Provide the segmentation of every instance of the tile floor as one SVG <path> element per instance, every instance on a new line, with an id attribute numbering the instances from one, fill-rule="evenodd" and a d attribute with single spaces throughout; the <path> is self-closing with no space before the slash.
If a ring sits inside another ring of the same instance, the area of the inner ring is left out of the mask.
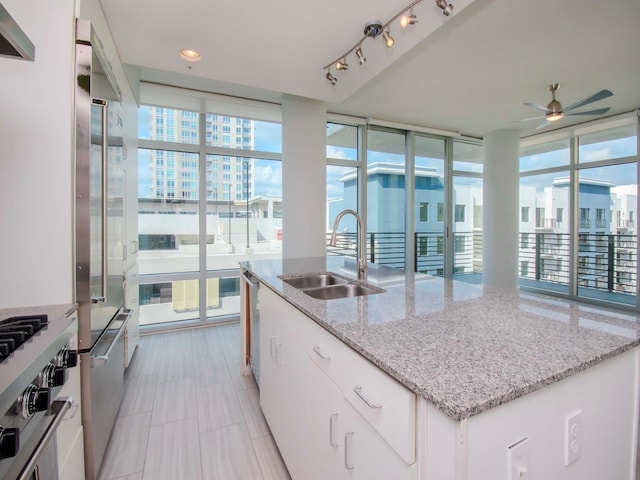
<path id="1" fill-rule="evenodd" d="M 99 480 L 291 480 L 259 407 L 259 394 L 252 376 L 240 376 L 240 341 L 239 324 L 218 326 L 143 336 L 125 377 L 125 394 L 103 464 Z"/>

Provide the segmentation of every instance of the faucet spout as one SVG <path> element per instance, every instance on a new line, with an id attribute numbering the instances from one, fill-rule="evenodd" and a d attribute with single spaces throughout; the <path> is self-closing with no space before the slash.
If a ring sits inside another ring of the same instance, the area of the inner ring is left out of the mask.
<path id="1" fill-rule="evenodd" d="M 356 218 L 358 225 L 358 239 L 357 246 L 358 268 L 358 280 L 366 281 L 367 268 L 366 257 L 366 232 L 364 228 L 364 224 L 362 219 L 357 212 L 351 209 L 347 209 L 340 212 L 336 217 L 334 223 L 330 241 L 330 246 L 336 246 L 337 240 L 337 230 L 341 219 L 347 214 L 351 214 Z"/>

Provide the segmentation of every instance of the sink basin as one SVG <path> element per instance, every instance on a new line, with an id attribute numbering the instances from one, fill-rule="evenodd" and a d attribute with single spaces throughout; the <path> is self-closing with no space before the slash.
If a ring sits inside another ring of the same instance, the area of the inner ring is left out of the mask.
<path id="1" fill-rule="evenodd" d="M 323 273 L 319 274 L 302 275 L 289 277 L 280 277 L 282 281 L 290 285 L 295 288 L 302 289 L 306 289 L 330 286 L 330 285 L 347 284 L 348 280 L 334 275 L 330 273 Z"/>
<path id="2" fill-rule="evenodd" d="M 385 292 L 384 290 L 376 287 L 367 286 L 329 272 L 323 273 L 306 274 L 291 276 L 280 276 L 279 278 L 284 282 L 293 287 L 301 290 L 306 294 L 314 298 L 322 300 L 326 300 L 346 298 L 373 294 Z"/>
<path id="3" fill-rule="evenodd" d="M 350 284 L 346 284 L 334 285 L 303 290 L 306 294 L 314 298 L 322 300 L 327 300 L 345 298 L 381 293 L 384 290 L 375 288 L 363 286 L 364 285 L 348 283 Z"/>

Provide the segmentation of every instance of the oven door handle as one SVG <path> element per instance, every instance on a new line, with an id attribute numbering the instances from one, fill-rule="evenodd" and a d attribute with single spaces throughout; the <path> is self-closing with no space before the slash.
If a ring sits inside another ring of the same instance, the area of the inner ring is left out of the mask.
<path id="1" fill-rule="evenodd" d="M 133 315 L 133 310 L 125 309 L 121 315 L 126 315 L 126 318 L 121 326 L 118 330 L 116 334 L 104 355 L 91 356 L 91 368 L 103 366 L 108 363 L 110 354 L 115 347 L 120 338 L 123 334 L 129 322 Z"/>
<path id="2" fill-rule="evenodd" d="M 31 454 L 24 468 L 16 480 L 25 480 L 29 479 L 41 455 L 56 432 L 57 428 L 64 418 L 65 415 L 73 403 L 73 398 L 69 397 L 62 397 L 57 399 L 51 404 L 50 411 L 55 413 L 53 419 L 40 439 L 34 450 Z"/>

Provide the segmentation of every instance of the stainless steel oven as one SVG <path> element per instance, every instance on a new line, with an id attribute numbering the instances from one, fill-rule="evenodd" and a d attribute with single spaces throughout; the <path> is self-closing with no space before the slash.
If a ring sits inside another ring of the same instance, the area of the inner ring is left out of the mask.
<path id="1" fill-rule="evenodd" d="M 22 448 L 24 463 L 19 460 L 15 462 L 15 466 L 5 479 L 16 478 L 16 480 L 59 480 L 58 471 L 56 443 L 56 430 L 74 401 L 71 397 L 55 399 L 32 435 L 33 440 Z"/>
<path id="2" fill-rule="evenodd" d="M 56 441 L 56 430 L 74 401 L 69 397 L 61 398 L 57 397 L 68 378 L 68 369 L 76 366 L 78 362 L 78 351 L 72 348 L 70 342 L 78 328 L 76 318 L 65 315 L 56 316 L 55 320 L 50 321 L 46 313 L 5 318 L 0 316 L 0 406 L 0 478 L 9 480 L 58 480 Z"/>

